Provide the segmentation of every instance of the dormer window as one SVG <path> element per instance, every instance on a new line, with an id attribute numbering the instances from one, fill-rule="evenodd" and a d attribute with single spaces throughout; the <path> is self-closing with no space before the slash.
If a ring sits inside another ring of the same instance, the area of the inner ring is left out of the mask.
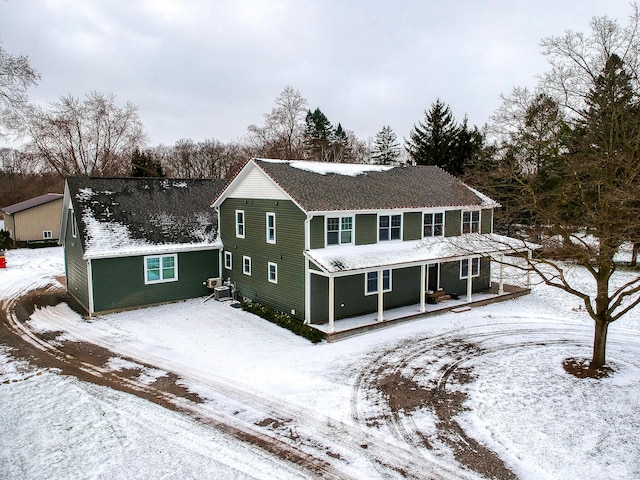
<path id="1" fill-rule="evenodd" d="M 396 215 L 379 215 L 378 219 L 379 225 L 379 234 L 378 241 L 401 240 L 402 222 L 402 217 L 401 213 Z"/>
<path id="2" fill-rule="evenodd" d="M 478 233 L 480 230 L 480 211 L 471 211 L 463 212 L 462 221 L 462 234 L 471 233 Z"/>

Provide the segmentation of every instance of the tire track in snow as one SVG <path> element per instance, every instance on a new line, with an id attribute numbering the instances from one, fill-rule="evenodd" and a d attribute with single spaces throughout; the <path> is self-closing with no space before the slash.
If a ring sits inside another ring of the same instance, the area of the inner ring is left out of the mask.
<path id="1" fill-rule="evenodd" d="M 62 347 L 55 339 L 43 338 L 16 317 L 17 299 L 5 303 L 3 308 L 10 329 L 28 343 L 58 360 L 106 383 L 117 383 L 118 387 L 176 410 L 185 412 L 202 423 L 212 426 L 233 437 L 256 445 L 275 455 L 303 468 L 318 478 L 372 478 L 372 473 L 379 478 L 454 479 L 472 477 L 442 462 L 419 455 L 410 445 L 395 444 L 334 419 L 322 418 L 312 412 L 282 400 L 269 397 L 244 385 L 234 383 L 227 379 L 196 371 L 184 365 L 100 340 L 86 337 L 86 333 L 65 324 L 61 329 L 68 340 L 70 334 L 77 338 L 77 345 L 96 345 L 109 351 L 111 355 L 147 368 L 161 369 L 177 376 L 180 383 L 206 388 L 206 401 L 197 403 L 155 387 L 107 366 L 104 359 L 97 365 L 93 362 L 80 361 L 71 353 L 74 342 L 67 341 Z"/>

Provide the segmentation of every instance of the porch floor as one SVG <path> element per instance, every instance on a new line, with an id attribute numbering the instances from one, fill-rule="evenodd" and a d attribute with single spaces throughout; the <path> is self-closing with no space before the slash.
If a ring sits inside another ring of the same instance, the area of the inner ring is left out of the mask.
<path id="1" fill-rule="evenodd" d="M 472 294 L 472 298 L 469 303 L 465 294 L 456 300 L 452 299 L 435 304 L 425 304 L 425 312 L 420 312 L 420 304 L 418 303 L 384 311 L 384 320 L 377 321 L 377 311 L 360 316 L 341 319 L 334 322 L 334 332 L 328 333 L 329 323 L 315 324 L 308 325 L 322 332 L 328 342 L 334 341 L 355 335 L 404 322 L 436 315 L 462 308 L 466 309 L 516 298 L 530 293 L 530 289 L 511 285 L 504 285 L 504 294 L 498 294 L 498 284 L 493 282 L 491 288 L 485 291 Z"/>

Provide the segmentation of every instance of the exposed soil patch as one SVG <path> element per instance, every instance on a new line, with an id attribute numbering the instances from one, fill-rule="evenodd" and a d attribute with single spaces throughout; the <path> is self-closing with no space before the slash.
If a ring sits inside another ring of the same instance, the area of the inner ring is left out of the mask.
<path id="1" fill-rule="evenodd" d="M 563 367 L 566 372 L 578 378 L 589 378 L 598 379 L 607 378 L 611 376 L 615 373 L 615 369 L 611 366 L 604 366 L 596 368 L 591 367 L 589 359 L 568 358 L 563 361 Z"/>

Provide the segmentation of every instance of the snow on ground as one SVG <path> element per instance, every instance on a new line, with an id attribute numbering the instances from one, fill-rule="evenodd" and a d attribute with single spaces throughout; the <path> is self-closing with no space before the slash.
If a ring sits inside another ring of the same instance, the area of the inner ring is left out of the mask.
<path id="1" fill-rule="evenodd" d="M 213 300 L 204 303 L 202 299 L 97 317 L 87 322 L 64 305 L 38 310 L 31 318 L 32 329 L 63 330 L 70 336 L 88 339 L 116 349 L 158 367 L 148 372 L 151 380 L 165 368 L 190 373 L 191 378 L 212 379 L 299 406 L 320 415 L 352 424 L 351 405 L 355 378 L 381 352 L 394 352 L 395 347 L 439 336 L 482 341 L 483 353 L 465 360 L 476 379 L 463 387 L 468 396 L 460 421 L 470 435 L 490 446 L 521 479 L 640 479 L 640 396 L 640 308 L 610 326 L 608 359 L 618 370 L 614 377 L 602 380 L 578 380 L 562 371 L 562 360 L 567 357 L 590 357 L 593 326 L 579 300 L 553 288 L 536 284 L 531 295 L 457 314 L 449 313 L 391 327 L 333 343 L 315 345 L 254 316 Z M 35 371 L 12 359 L 7 351 L 0 351 L 0 478 L 294 478 L 298 473 L 246 445 L 231 441 L 208 428 L 135 397 L 61 376 L 51 371 Z M 0 272 L 0 300 L 42 285 L 63 272 L 61 248 L 11 251 L 7 254 L 8 269 Z M 418 411 L 415 420 L 428 428 L 436 423 L 426 411 Z M 385 437 L 388 433 L 382 427 L 374 434 Z M 573 267 L 569 274 L 580 276 L 582 271 Z M 113 368 L 130 368 L 114 360 Z M 625 279 L 638 274 L 623 272 Z"/>

